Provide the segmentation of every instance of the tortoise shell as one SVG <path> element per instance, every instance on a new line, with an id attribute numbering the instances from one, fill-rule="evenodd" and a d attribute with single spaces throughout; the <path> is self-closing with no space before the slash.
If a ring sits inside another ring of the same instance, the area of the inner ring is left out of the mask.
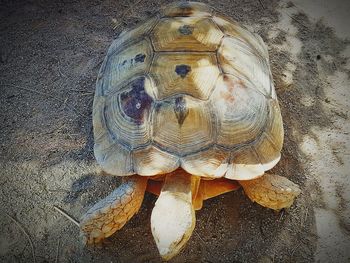
<path id="1" fill-rule="evenodd" d="M 279 161 L 283 140 L 283 124 L 270 70 L 267 48 L 260 36 L 250 32 L 236 22 L 219 14 L 214 10 L 206 5 L 194 2 L 176 3 L 166 7 L 159 14 L 133 29 L 122 33 L 111 45 L 98 75 L 93 110 L 93 120 L 95 144 L 94 151 L 97 161 L 106 172 L 114 175 L 123 176 L 135 174 L 149 176 L 168 173 L 180 167 L 191 174 L 211 178 L 225 177 L 230 179 L 241 180 L 253 179 L 262 175 Z"/>

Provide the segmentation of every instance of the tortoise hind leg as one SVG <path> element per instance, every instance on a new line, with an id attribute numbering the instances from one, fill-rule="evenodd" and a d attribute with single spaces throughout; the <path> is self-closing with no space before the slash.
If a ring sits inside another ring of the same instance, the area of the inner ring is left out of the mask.
<path id="1" fill-rule="evenodd" d="M 137 212 L 141 206 L 147 184 L 147 178 L 139 176 L 129 176 L 120 186 L 104 199 L 100 201 L 90 208 L 82 218 L 80 224 L 81 234 L 84 240 L 84 243 L 91 244 L 95 244 L 110 236 L 115 232 L 123 227 L 128 220 Z"/>
<path id="2" fill-rule="evenodd" d="M 291 206 L 296 196 L 297 196 L 301 193 L 299 186 L 287 179 L 287 178 L 272 174 L 264 174 L 263 176 L 256 179 L 243 181 L 239 181 L 248 197 L 254 202 L 256 202 L 265 207 L 270 208 L 277 211 L 283 208 L 287 208 Z"/>

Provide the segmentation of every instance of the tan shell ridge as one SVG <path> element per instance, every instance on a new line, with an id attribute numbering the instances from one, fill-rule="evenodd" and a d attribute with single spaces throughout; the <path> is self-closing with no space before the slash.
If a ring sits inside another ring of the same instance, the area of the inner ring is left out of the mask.
<path id="1" fill-rule="evenodd" d="M 93 120 L 95 144 L 94 149 L 96 160 L 107 173 L 121 176 L 135 174 L 149 176 L 167 173 L 181 167 L 191 174 L 214 178 L 225 177 L 230 179 L 245 180 L 258 177 L 278 163 L 283 142 L 283 129 L 282 120 L 273 84 L 267 49 L 261 38 L 245 29 L 236 22 L 219 14 L 212 8 L 204 4 L 193 2 L 173 3 L 162 10 L 159 14 L 130 30 L 122 33 L 111 45 L 98 75 L 93 108 Z"/>

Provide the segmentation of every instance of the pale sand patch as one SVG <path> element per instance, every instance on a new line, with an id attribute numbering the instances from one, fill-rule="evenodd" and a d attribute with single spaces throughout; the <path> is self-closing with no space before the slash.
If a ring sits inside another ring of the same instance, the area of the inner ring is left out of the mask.
<path id="1" fill-rule="evenodd" d="M 350 1 L 338 0 L 329 1 L 327 0 L 291 0 L 296 6 L 304 11 L 311 18 L 316 21 L 322 18 L 325 23 L 333 28 L 339 37 L 343 38 L 345 37 L 350 38 L 349 16 L 350 12 Z"/>
<path id="2" fill-rule="evenodd" d="M 347 120 L 347 116 L 350 108 L 349 93 L 349 80 L 344 72 L 335 72 L 333 75 L 326 77 L 330 84 L 330 88 L 325 90 L 327 101 L 323 105 L 324 109 L 331 117 L 334 128 L 315 128 L 311 130 L 315 137 L 305 136 L 304 141 L 301 147 L 304 153 L 310 158 L 309 171 L 310 175 L 318 181 L 321 192 L 315 201 L 320 203 L 320 207 L 315 208 L 316 223 L 319 239 L 316 254 L 316 261 L 323 262 L 344 262 L 350 259 L 350 240 L 349 230 L 350 224 L 350 187 L 349 180 L 350 162 L 348 161 L 350 153 L 350 140 L 349 136 L 350 124 Z"/>

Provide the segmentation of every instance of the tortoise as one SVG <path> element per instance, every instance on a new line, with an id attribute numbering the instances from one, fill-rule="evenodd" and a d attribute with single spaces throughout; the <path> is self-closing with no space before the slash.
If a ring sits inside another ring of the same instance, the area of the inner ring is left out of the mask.
<path id="1" fill-rule="evenodd" d="M 219 13 L 210 6 L 197 2 L 172 3 L 163 8 L 156 16 L 128 31 L 123 32 L 112 42 L 98 75 L 93 107 L 94 155 L 103 172 L 115 176 L 123 176 L 123 183 L 109 195 L 89 209 L 82 218 L 80 228 L 85 244 L 97 244 L 121 228 L 140 208 L 146 190 L 158 196 L 151 217 L 151 230 L 161 257 L 166 261 L 179 253 L 189 239 L 195 227 L 195 211 L 201 208 L 204 200 L 236 189 L 241 185 L 248 197 L 262 206 L 276 210 L 290 207 L 300 191 L 298 186 L 286 178 L 278 175 L 265 173 L 276 165 L 280 159 L 284 136 L 282 119 L 269 64 L 268 50 L 261 37 L 249 31 L 235 21 Z"/>

